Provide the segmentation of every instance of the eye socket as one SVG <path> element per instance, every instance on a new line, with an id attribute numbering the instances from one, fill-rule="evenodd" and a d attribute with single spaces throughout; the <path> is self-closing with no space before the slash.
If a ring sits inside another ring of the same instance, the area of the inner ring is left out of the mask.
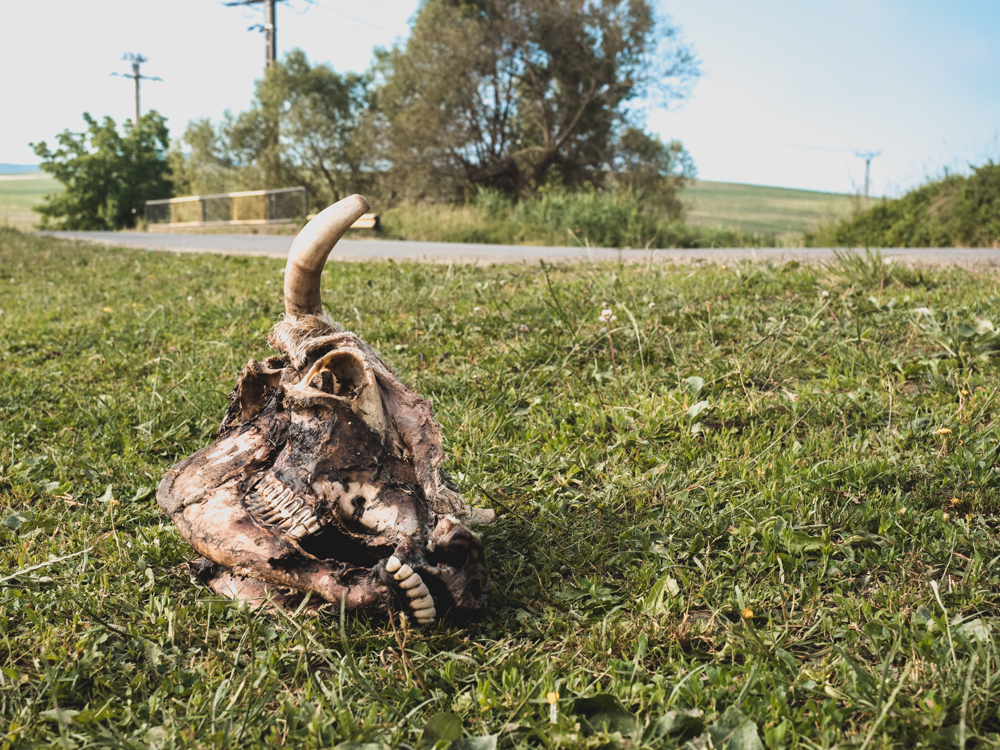
<path id="1" fill-rule="evenodd" d="M 468 544 L 461 544 L 437 549 L 434 555 L 435 563 L 444 564 L 456 569 L 460 569 L 465 567 L 469 560 L 470 554 L 470 550 Z"/>
<path id="2" fill-rule="evenodd" d="M 329 394 L 351 398 L 357 394 L 366 382 L 364 367 L 353 354 L 342 352 L 334 352 L 320 359 L 313 367 L 313 373 L 309 380 L 309 386 Z"/>

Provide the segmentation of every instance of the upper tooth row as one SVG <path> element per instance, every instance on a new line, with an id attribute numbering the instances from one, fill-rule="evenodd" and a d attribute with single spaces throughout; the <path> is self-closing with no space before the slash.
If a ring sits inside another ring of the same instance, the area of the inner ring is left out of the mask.
<path id="1" fill-rule="evenodd" d="M 410 604 L 417 622 L 422 625 L 428 625 L 432 623 L 437 615 L 433 600 L 426 585 L 418 574 L 408 565 L 401 562 L 394 554 L 388 560 L 386 564 L 386 570 L 391 573 L 410 600 Z"/>
<path id="2" fill-rule="evenodd" d="M 303 499 L 295 496 L 293 490 L 286 487 L 274 477 L 267 475 L 258 492 L 259 501 L 250 503 L 254 506 L 249 510 L 258 512 L 265 523 L 277 523 L 289 536 L 298 539 L 310 533 L 314 533 L 320 529 L 321 525 L 318 519 Z"/>

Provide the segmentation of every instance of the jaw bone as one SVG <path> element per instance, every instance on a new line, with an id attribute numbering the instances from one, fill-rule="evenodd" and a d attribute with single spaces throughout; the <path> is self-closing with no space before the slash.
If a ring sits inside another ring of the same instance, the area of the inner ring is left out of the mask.
<path id="1" fill-rule="evenodd" d="M 409 611 L 420 625 L 428 625 L 447 611 L 460 620 L 481 615 L 490 583 L 481 541 L 469 528 L 493 520 L 493 511 L 471 508 L 447 482 L 439 467 L 443 459 L 440 430 L 427 402 L 405 387 L 375 352 L 354 335 L 346 332 L 322 311 L 319 276 L 336 241 L 369 204 L 355 195 L 326 209 L 304 228 L 293 244 L 285 274 L 285 318 L 276 325 L 267 340 L 280 353 L 262 362 L 250 361 L 240 374 L 217 440 L 168 470 L 157 491 L 158 504 L 175 522 L 183 538 L 209 561 L 201 566 L 201 576 L 220 595 L 291 605 L 295 595 L 310 592 L 325 601 L 372 612 Z"/>

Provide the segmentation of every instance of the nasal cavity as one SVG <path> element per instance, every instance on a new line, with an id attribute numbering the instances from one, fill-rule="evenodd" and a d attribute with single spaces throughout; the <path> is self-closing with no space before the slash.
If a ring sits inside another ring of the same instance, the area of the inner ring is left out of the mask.
<path id="1" fill-rule="evenodd" d="M 480 600 L 483 598 L 483 593 L 481 583 L 477 580 L 474 579 L 471 583 L 469 589 L 471 594 L 475 599 Z"/>

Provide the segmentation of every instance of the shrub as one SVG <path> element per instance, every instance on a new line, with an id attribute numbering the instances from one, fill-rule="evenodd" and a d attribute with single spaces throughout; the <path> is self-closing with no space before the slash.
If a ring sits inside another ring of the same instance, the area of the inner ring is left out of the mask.
<path id="1" fill-rule="evenodd" d="M 547 190 L 519 201 L 513 200 L 496 191 L 480 190 L 469 203 L 459 206 L 436 204 L 406 204 L 388 209 L 382 215 L 383 236 L 396 239 L 497 244 L 510 244 L 631 248 L 678 248 L 756 246 L 775 246 L 775 235 L 747 235 L 733 229 L 689 226 L 674 217 L 670 198 L 653 191 L 618 189 L 606 191 L 581 191 Z"/>
<path id="2" fill-rule="evenodd" d="M 40 167 L 65 185 L 65 191 L 48 197 L 36 210 L 41 214 L 41 226 L 73 230 L 103 230 L 132 228 L 142 216 L 145 200 L 172 197 L 172 187 L 166 156 L 169 139 L 165 118 L 155 110 L 140 118 L 137 126 L 127 121 L 121 134 L 113 118 L 107 117 L 100 124 L 87 112 L 83 116 L 88 128 L 82 133 L 74 133 L 67 129 L 57 136 L 58 148 L 53 152 L 44 141 L 31 146 L 43 161 Z"/>
<path id="3" fill-rule="evenodd" d="M 991 247 L 1000 244 L 1000 165 L 991 162 L 976 168 L 968 177 L 951 174 L 916 188 L 898 199 L 881 201 L 869 209 L 805 235 L 805 244 L 816 246 L 914 247 L 945 246 Z"/>

